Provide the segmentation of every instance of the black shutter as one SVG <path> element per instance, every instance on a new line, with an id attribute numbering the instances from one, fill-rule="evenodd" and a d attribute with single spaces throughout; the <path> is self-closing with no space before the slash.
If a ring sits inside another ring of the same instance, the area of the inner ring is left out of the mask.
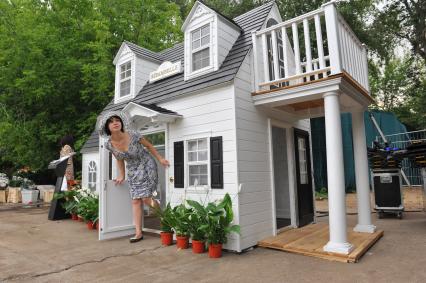
<path id="1" fill-rule="evenodd" d="M 223 188 L 223 157 L 222 142 L 222 138 L 221 136 L 219 137 L 211 137 L 210 140 L 210 146 L 211 178 L 211 188 Z"/>
<path id="2" fill-rule="evenodd" d="M 174 142 L 174 187 L 177 188 L 184 188 L 184 144 L 183 140 L 178 142 Z"/>

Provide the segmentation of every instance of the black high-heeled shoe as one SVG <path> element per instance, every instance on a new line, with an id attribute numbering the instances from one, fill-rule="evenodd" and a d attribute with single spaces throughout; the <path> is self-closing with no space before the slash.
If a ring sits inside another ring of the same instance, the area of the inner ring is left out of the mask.
<path id="1" fill-rule="evenodd" d="M 137 236 L 133 237 L 129 239 L 130 243 L 135 243 L 140 241 L 143 240 L 143 236 L 142 236 L 138 238 L 135 237 Z"/>

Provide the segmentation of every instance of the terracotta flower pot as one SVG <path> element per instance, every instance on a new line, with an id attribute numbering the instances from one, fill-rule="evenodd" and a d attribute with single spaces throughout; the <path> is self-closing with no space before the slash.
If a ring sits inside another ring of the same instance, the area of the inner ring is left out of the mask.
<path id="1" fill-rule="evenodd" d="M 204 241 L 192 240 L 192 249 L 193 253 L 204 253 L 205 249 L 205 243 Z"/>
<path id="2" fill-rule="evenodd" d="M 176 236 L 177 242 L 177 248 L 183 249 L 187 249 L 189 245 L 189 237 L 187 236 Z"/>
<path id="3" fill-rule="evenodd" d="M 78 221 L 78 218 L 77 214 L 71 214 L 71 219 L 77 221 Z"/>
<path id="4" fill-rule="evenodd" d="M 209 246 L 208 253 L 210 258 L 220 258 L 222 255 L 222 244 L 210 244 Z"/>
<path id="5" fill-rule="evenodd" d="M 92 221 L 88 221 L 87 224 L 87 228 L 90 230 L 94 229 L 94 226 Z"/>
<path id="6" fill-rule="evenodd" d="M 173 232 L 162 232 L 160 233 L 161 241 L 162 245 L 168 246 L 173 244 Z"/>
<path id="7" fill-rule="evenodd" d="M 98 232 L 100 228 L 99 222 L 98 220 L 95 225 L 95 228 Z"/>

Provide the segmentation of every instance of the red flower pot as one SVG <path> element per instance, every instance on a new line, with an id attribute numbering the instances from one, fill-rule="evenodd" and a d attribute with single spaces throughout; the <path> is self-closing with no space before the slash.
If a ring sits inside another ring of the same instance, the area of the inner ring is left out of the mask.
<path id="1" fill-rule="evenodd" d="M 173 233 L 171 232 L 162 232 L 160 233 L 161 241 L 162 245 L 163 245 L 167 246 L 172 245 L 173 241 Z"/>
<path id="2" fill-rule="evenodd" d="M 98 220 L 95 225 L 96 230 L 99 231 L 99 227 L 100 227 Z"/>
<path id="3" fill-rule="evenodd" d="M 75 214 L 71 214 L 71 219 L 74 220 L 78 220 L 78 216 Z"/>
<path id="4" fill-rule="evenodd" d="M 192 249 L 193 253 L 204 253 L 205 249 L 205 243 L 204 241 L 192 240 Z"/>
<path id="5" fill-rule="evenodd" d="M 84 222 L 84 219 L 80 216 L 78 216 L 78 221 L 80 222 Z"/>
<path id="6" fill-rule="evenodd" d="M 87 228 L 91 230 L 94 229 L 94 226 L 92 221 L 88 221 L 87 224 Z"/>
<path id="7" fill-rule="evenodd" d="M 187 249 L 189 245 L 189 237 L 187 236 L 176 236 L 177 242 L 177 248 L 183 249 Z"/>
<path id="8" fill-rule="evenodd" d="M 210 258 L 220 258 L 222 255 L 222 244 L 210 244 L 209 246 L 208 253 Z"/>

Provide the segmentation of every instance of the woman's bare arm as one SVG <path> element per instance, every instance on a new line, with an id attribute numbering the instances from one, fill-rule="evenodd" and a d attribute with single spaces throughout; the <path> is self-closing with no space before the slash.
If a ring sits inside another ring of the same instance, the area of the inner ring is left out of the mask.
<path id="1" fill-rule="evenodd" d="M 162 165 L 165 167 L 168 167 L 169 165 L 169 161 L 163 158 L 158 152 L 155 148 L 149 141 L 144 138 L 141 138 L 139 142 L 146 147 L 149 151 L 160 163 Z"/>
<path id="2" fill-rule="evenodd" d="M 115 181 L 115 184 L 120 184 L 124 182 L 125 178 L 125 165 L 124 160 L 118 160 L 117 158 L 117 166 L 119 171 L 119 175 Z"/>

